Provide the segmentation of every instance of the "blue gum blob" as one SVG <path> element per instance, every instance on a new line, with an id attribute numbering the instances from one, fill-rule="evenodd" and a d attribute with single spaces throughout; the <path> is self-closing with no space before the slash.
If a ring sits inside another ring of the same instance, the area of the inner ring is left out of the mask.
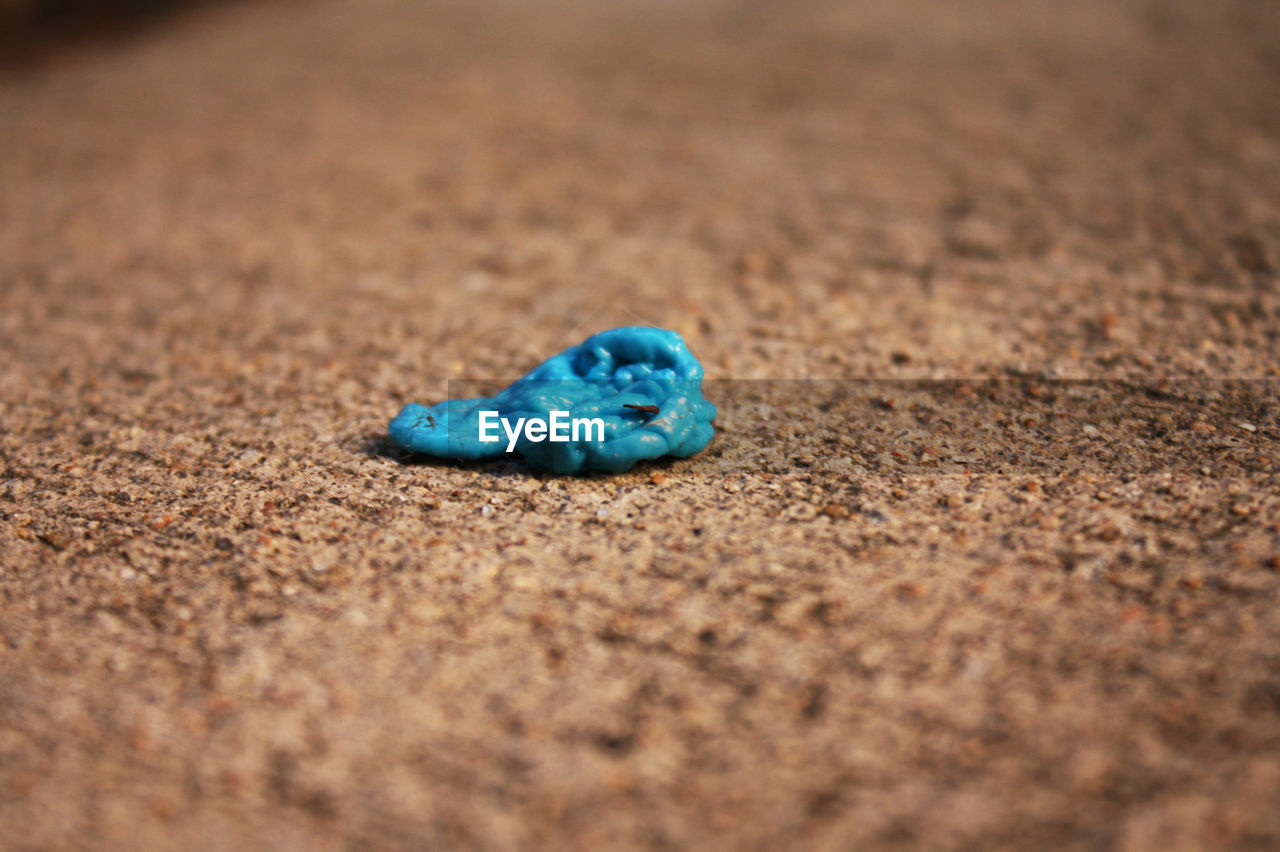
<path id="1" fill-rule="evenodd" d="M 480 441 L 480 412 L 495 411 L 514 428 L 520 417 L 550 420 L 552 411 L 567 411 L 570 418 L 598 418 L 604 422 L 603 441 L 583 430 L 575 441 L 530 441 L 522 429 L 514 447 L 531 466 L 559 474 L 577 474 L 593 471 L 624 472 L 641 460 L 665 456 L 688 457 L 704 449 L 714 437 L 715 406 L 702 395 L 703 368 L 675 331 L 646 327 L 624 327 L 601 332 L 552 357 L 493 397 L 445 401 L 430 407 L 410 403 L 389 424 L 389 434 L 397 445 L 408 451 L 451 459 L 482 459 L 506 455 L 510 437 L 501 425 L 496 427 L 497 443 Z"/>

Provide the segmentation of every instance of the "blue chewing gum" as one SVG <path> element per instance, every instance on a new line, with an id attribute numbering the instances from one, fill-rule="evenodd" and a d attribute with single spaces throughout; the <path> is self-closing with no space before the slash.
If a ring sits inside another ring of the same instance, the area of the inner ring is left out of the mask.
<path id="1" fill-rule="evenodd" d="M 493 397 L 445 401 L 430 407 L 410 403 L 389 424 L 390 436 L 399 447 L 412 452 L 452 459 L 485 459 L 517 452 L 533 467 L 561 474 L 626 471 L 639 461 L 667 456 L 688 457 L 704 449 L 714 437 L 715 406 L 702 395 L 703 368 L 675 331 L 646 327 L 624 327 L 598 333 L 546 361 Z"/>

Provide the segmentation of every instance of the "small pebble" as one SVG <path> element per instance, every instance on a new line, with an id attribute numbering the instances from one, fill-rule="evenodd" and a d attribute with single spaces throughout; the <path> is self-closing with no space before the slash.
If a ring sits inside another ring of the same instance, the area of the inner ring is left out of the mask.
<path id="1" fill-rule="evenodd" d="M 1257 428 L 1254 424 L 1246 422 L 1242 422 L 1238 424 L 1240 428 L 1251 433 L 1256 432 Z"/>
<path id="2" fill-rule="evenodd" d="M 954 225 L 946 239 L 948 249 L 954 254 L 961 257 L 985 260 L 993 260 L 999 258 L 1003 250 L 1005 239 L 1004 233 L 992 223 L 983 219 L 972 217 L 961 220 Z"/>

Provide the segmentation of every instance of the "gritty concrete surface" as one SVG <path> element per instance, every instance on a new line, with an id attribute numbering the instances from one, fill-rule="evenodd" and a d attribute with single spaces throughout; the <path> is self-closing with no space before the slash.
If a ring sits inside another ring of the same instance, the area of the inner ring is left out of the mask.
<path id="1" fill-rule="evenodd" d="M 1280 501 L 1276 379 L 1280 340 L 1280 18 L 1271 2 L 603 2 L 331 2 L 207 9 L 120 44 L 93 45 L 0 77 L 0 839 L 4 848 L 1019 848 L 1116 849 L 1275 848 L 1280 842 Z M 641 322 L 678 329 L 706 364 L 723 431 L 705 454 L 612 477 L 554 478 L 513 463 L 454 465 L 402 458 L 386 442 L 385 423 L 406 401 L 438 401 L 454 379 L 507 379 L 600 328 Z"/>

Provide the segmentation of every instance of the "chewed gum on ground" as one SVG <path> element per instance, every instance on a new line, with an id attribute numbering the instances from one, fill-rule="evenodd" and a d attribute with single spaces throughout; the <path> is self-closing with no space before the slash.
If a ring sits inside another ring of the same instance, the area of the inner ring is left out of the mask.
<path id="1" fill-rule="evenodd" d="M 601 332 L 549 359 L 494 396 L 444 401 L 432 406 L 407 404 L 388 426 L 394 443 L 411 452 L 453 459 L 485 459 L 517 452 L 533 467 L 561 474 L 625 471 L 641 460 L 670 456 L 688 457 L 704 449 L 713 438 L 716 407 L 702 395 L 703 368 L 675 331 L 646 327 L 624 327 Z"/>

